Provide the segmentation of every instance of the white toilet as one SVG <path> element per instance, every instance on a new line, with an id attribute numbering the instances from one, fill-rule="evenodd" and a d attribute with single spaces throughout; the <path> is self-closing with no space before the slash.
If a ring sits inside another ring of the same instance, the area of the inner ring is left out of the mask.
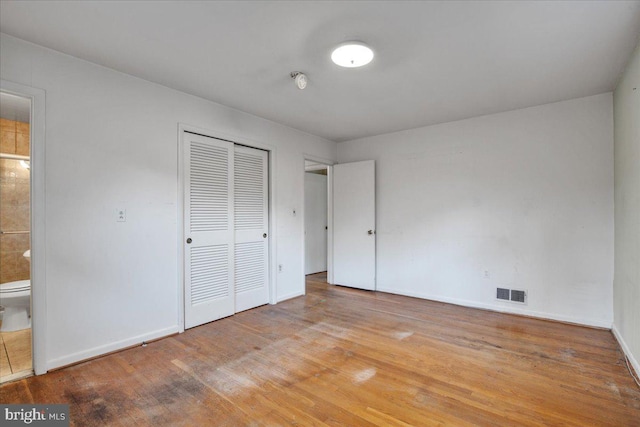
<path id="1" fill-rule="evenodd" d="M 0 327 L 0 332 L 11 332 L 29 328 L 31 327 L 30 310 L 30 299 L 31 289 L 30 280 L 21 280 L 0 284 L 0 306 L 4 307 L 4 312 L 2 318 L 2 324 Z"/>
<path id="2" fill-rule="evenodd" d="M 29 328 L 31 327 L 30 307 L 30 301 L 31 287 L 30 280 L 21 280 L 0 284 L 0 306 L 4 307 L 4 312 L 2 318 L 2 324 L 0 327 L 0 332 L 11 332 Z M 25 258 L 30 259 L 30 250 L 24 253 Z"/>

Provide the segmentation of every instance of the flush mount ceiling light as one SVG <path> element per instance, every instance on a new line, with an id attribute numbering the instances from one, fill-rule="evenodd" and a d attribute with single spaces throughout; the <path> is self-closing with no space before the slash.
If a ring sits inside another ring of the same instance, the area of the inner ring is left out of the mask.
<path id="1" fill-rule="evenodd" d="M 343 67 L 352 68 L 360 67 L 366 65 L 373 59 L 374 55 L 373 51 L 362 42 L 351 41 L 353 42 L 347 42 L 340 45 L 332 52 L 331 57 L 332 61 L 336 64 Z"/>
<path id="2" fill-rule="evenodd" d="M 296 71 L 297 72 L 291 72 L 290 75 L 295 81 L 297 87 L 301 90 L 305 89 L 308 83 L 307 77 L 304 73 Z"/>

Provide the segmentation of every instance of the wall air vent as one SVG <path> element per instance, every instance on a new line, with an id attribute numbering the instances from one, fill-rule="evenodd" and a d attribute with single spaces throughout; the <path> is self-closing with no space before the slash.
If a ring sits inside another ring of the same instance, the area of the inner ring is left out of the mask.
<path id="1" fill-rule="evenodd" d="M 526 292 L 522 290 L 511 290 L 511 300 L 512 302 L 525 303 L 526 296 Z"/>
<path id="2" fill-rule="evenodd" d="M 496 293 L 496 299 L 498 300 L 516 303 L 523 304 L 527 304 L 527 290 L 519 290 L 504 288 L 497 288 Z"/>
<path id="3" fill-rule="evenodd" d="M 495 298 L 502 300 L 509 300 L 510 298 L 510 291 L 509 289 L 501 288 L 497 288 L 497 297 Z"/>

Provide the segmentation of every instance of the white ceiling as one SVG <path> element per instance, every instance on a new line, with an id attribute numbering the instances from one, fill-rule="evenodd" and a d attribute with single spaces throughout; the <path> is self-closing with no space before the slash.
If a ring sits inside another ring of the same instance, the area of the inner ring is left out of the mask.
<path id="1" fill-rule="evenodd" d="M 0 2 L 0 31 L 5 33 L 336 141 L 346 140 L 612 91 L 640 35 L 640 1 L 505 2 L 383 2 L 302 2 L 250 1 L 220 2 L 110 2 L 4 1 Z M 346 40 L 363 40 L 377 52 L 373 62 L 360 69 L 341 69 L 330 62 L 331 48 Z M 308 74 L 309 86 L 303 92 L 297 89 L 288 73 L 299 70 Z"/>

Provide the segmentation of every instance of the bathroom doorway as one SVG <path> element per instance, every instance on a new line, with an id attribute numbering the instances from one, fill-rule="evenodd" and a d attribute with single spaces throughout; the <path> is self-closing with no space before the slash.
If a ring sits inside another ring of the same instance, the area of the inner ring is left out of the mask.
<path id="1" fill-rule="evenodd" d="M 31 99 L 0 91 L 0 336 L 0 383 L 22 378 L 33 374 L 31 319 L 31 136 Z"/>

